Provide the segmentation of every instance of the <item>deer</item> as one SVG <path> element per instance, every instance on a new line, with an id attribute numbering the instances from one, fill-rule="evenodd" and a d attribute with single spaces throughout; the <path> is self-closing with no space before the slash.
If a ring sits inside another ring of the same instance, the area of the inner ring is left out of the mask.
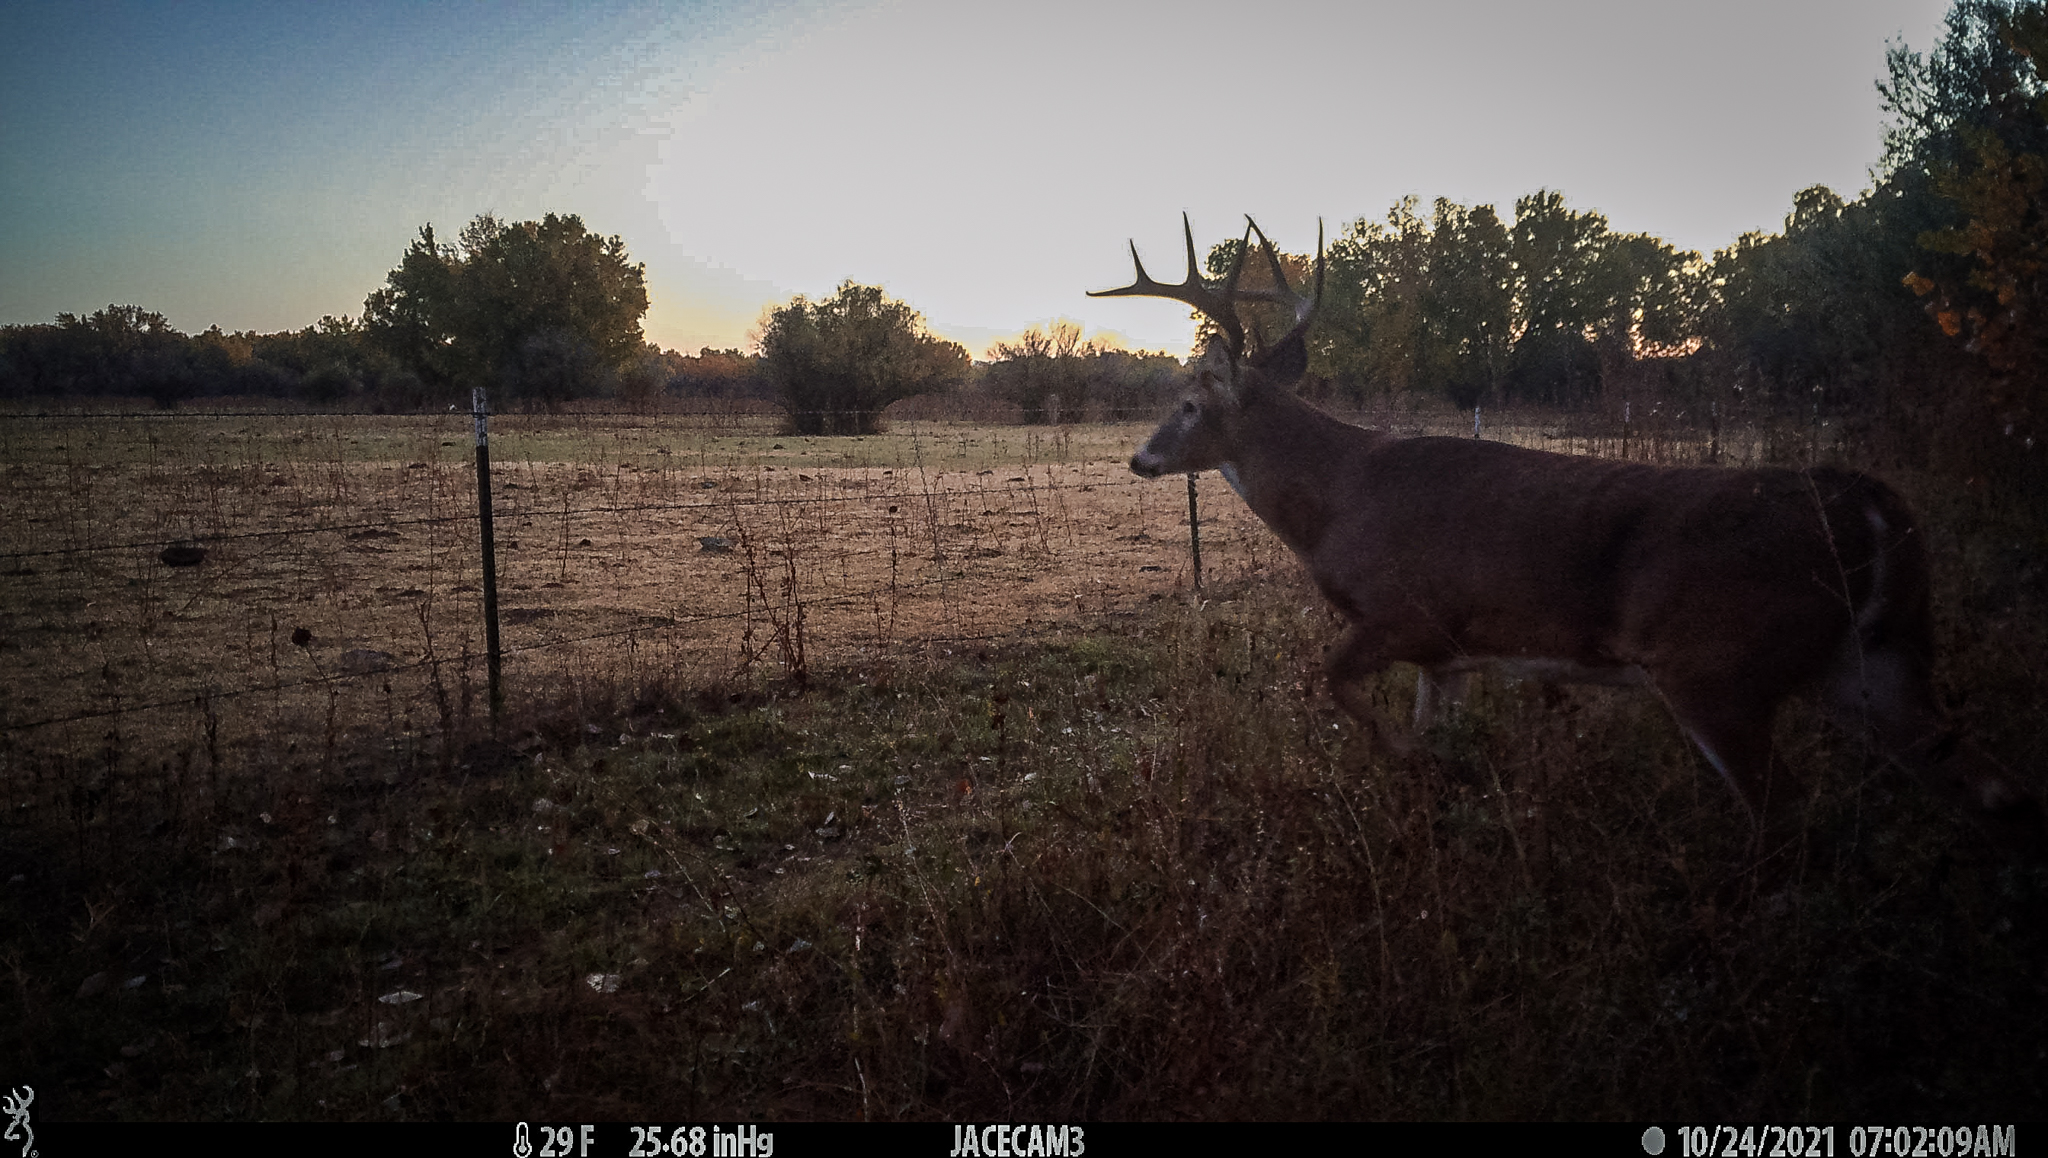
<path id="1" fill-rule="evenodd" d="M 1748 813 L 1759 847 L 1786 822 L 1790 795 L 1773 782 L 1772 722 L 1790 697 L 1815 692 L 1825 713 L 1970 817 L 2001 850 L 2039 860 L 2045 841 L 2041 805 L 1993 759 L 1962 739 L 1937 702 L 1931 678 L 1935 655 L 1928 553 L 1911 508 L 1894 489 L 1868 474 L 1833 466 L 1743 468 L 1663 466 L 1555 453 L 1478 439 L 1398 436 L 1341 422 L 1292 392 L 1307 368 L 1307 333 L 1324 285 L 1321 227 L 1310 295 L 1292 289 L 1273 246 L 1251 218 L 1234 263 L 1218 287 L 1200 277 L 1191 227 L 1183 214 L 1189 272 L 1178 286 L 1153 281 L 1131 243 L 1135 282 L 1090 296 L 1156 296 L 1189 305 L 1215 327 L 1181 400 L 1129 461 L 1141 478 L 1215 470 L 1298 559 L 1347 627 L 1325 656 L 1330 695 L 1366 737 L 1400 757 L 1414 750 L 1415 735 L 1381 717 L 1363 685 L 1396 662 L 1418 667 L 1414 731 L 1425 731 L 1479 670 L 1556 685 L 1587 684 L 1650 689 Z M 1291 311 L 1291 329 L 1273 343 L 1249 344 L 1238 302 L 1267 301 Z M 1273 289 L 1237 286 L 1254 236 L 1271 270 Z"/>

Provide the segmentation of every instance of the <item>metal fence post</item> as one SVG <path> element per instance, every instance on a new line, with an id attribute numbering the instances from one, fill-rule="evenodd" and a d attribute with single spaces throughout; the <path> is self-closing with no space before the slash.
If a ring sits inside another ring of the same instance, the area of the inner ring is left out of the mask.
<path id="1" fill-rule="evenodd" d="M 1194 588 L 1199 597 L 1202 586 L 1201 545 L 1200 540 L 1196 485 L 1197 472 L 1190 472 L 1186 475 L 1188 499 Z"/>
<path id="2" fill-rule="evenodd" d="M 473 392 L 473 414 L 475 425 L 475 448 L 481 541 L 482 582 L 485 622 L 489 699 L 494 724 L 502 709 L 501 654 L 498 609 L 487 425 L 488 409 L 484 387 L 474 387 Z"/>

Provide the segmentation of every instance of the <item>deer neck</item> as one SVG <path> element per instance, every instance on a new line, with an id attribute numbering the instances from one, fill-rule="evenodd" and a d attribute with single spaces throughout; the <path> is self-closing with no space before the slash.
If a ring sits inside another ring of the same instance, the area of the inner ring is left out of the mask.
<path id="1" fill-rule="evenodd" d="M 1339 492 L 1335 476 L 1340 466 L 1357 454 L 1356 443 L 1377 441 L 1378 435 L 1340 422 L 1285 391 L 1261 391 L 1250 396 L 1240 413 L 1232 455 L 1218 470 L 1247 505 L 1297 553 L 1306 555 L 1315 550 L 1332 520 L 1331 496 Z"/>

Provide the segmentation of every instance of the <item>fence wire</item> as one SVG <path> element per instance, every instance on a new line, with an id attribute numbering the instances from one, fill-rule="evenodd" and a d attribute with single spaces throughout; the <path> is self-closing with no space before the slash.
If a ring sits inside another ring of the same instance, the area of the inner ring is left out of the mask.
<path id="1" fill-rule="evenodd" d="M 783 669 L 953 640 L 1003 638 L 1073 613 L 1114 614 L 1192 585 L 1188 513 L 1179 486 L 1132 477 L 1121 464 L 1134 432 L 920 420 L 854 454 L 855 440 L 773 432 L 774 415 L 746 406 L 667 414 L 612 411 L 497 415 L 496 439 L 560 457 L 501 457 L 493 470 L 509 661 L 537 695 L 614 661 L 716 678 L 766 665 Z M 0 541 L 0 645 L 14 662 L 0 676 L 0 735 L 11 743 L 76 725 L 186 709 L 205 717 L 211 744 L 218 705 L 269 698 L 269 721 L 313 719 L 323 696 L 331 733 L 338 689 L 376 685 L 391 717 L 394 680 L 448 724 L 450 698 L 470 697 L 468 672 L 483 660 L 469 415 L 240 410 L 0 413 L 7 483 Z M 1200 515 L 1211 571 L 1257 571 L 1280 552 L 1211 475 Z M 1560 417 L 1543 446 L 1665 460 L 1653 421 L 1602 432 L 1598 414 Z M 1460 433 L 1461 416 L 1384 413 L 1373 424 L 1407 433 Z M 149 553 L 175 543 L 207 546 L 207 563 L 190 573 L 170 570 Z M 158 420 L 265 420 L 231 432 L 161 426 Z M 1682 461 L 1699 432 L 1672 428 L 1667 447 Z M 585 652 L 617 643 L 629 654 L 593 660 Z M 614 501 L 575 500 L 595 488 Z"/>
<path id="2" fill-rule="evenodd" d="M 418 485 L 407 479 L 408 437 L 458 447 L 468 415 L 391 416 L 262 412 L 0 415 L 74 420 L 78 433 L 8 435 L 7 647 L 27 655 L 0 721 L 0 735 L 23 739 L 64 726 L 189 710 L 212 722 L 221 706 L 269 696 L 277 705 L 381 681 L 432 681 L 415 699 L 444 695 L 443 674 L 466 672 L 482 661 L 471 595 L 476 563 L 474 483 L 465 463 L 443 453 L 410 465 L 430 468 Z M 506 616 L 524 637 L 504 649 L 507 662 L 609 644 L 661 640 L 674 651 L 718 652 L 698 669 L 788 665 L 810 654 L 994 638 L 1023 627 L 1031 617 L 960 613 L 959 607 L 1057 566 L 1059 556 L 1107 529 L 1086 511 L 1064 509 L 1084 496 L 1123 493 L 1138 516 L 1173 523 L 1174 502 L 1115 461 L 1011 462 L 989 451 L 992 466 L 926 465 L 914 439 L 912 461 L 862 466 L 696 460 L 633 472 L 630 463 L 501 460 L 494 469 L 501 565 L 513 571 Z M 345 605 L 366 589 L 412 599 L 425 653 L 401 659 L 395 633 L 406 609 L 363 609 L 383 630 L 298 629 L 297 649 L 280 645 L 284 632 L 312 615 L 293 615 L 276 588 L 323 588 Z M 684 606 L 606 599 L 602 571 L 593 571 L 591 535 L 617 557 L 595 564 L 614 571 L 664 562 L 673 570 L 700 559 L 723 570 Z M 290 419 L 305 430 L 242 430 L 242 442 L 149 439 L 147 450 L 115 428 L 122 420 L 176 417 Z M 1176 577 L 1174 531 L 1136 527 L 1126 538 L 1164 561 L 1135 567 L 1154 589 Z M 339 506 L 384 506 L 386 515 L 303 525 L 232 528 L 231 524 L 294 518 Z M 189 575 L 137 554 L 195 543 L 211 551 Z M 500 443 L 526 426 L 586 424 L 598 416 L 499 416 Z M 401 429 L 393 444 L 361 453 L 342 449 L 381 423 Z M 562 588 L 574 563 L 583 597 L 565 606 L 534 598 L 538 589 Z M 622 501 L 576 503 L 570 496 L 595 473 Z M 91 537 L 108 524 L 154 519 L 159 532 Z M 341 670 L 333 650 L 351 642 L 370 655 L 361 670 Z M 688 434 L 658 428 L 661 416 L 631 415 L 644 439 Z M 447 512 L 405 515 L 407 495 Z M 1061 445 L 1055 432 L 1024 432 L 1048 449 Z M 306 676 L 277 678 L 286 666 L 312 664 Z M 680 497 L 672 492 L 699 485 L 720 493 Z M 378 545 L 413 536 L 409 554 Z M 622 626 L 579 622 L 602 612 Z M 912 603 L 937 601 L 921 615 L 905 614 Z M 875 621 L 850 631 L 849 613 Z M 635 498 L 634 488 L 671 497 Z"/>
<path id="3" fill-rule="evenodd" d="M 475 522 L 479 516 L 473 512 L 458 515 L 383 520 L 259 531 L 186 535 L 41 549 L 0 552 L 0 561 L 78 554 L 156 549 L 185 544 L 201 545 L 405 527 L 445 525 Z M 503 504 L 497 510 L 499 518 L 527 516 L 569 518 L 667 511 L 723 511 L 736 507 L 809 506 L 872 501 L 873 495 L 848 495 L 776 498 L 730 499 L 719 501 L 644 503 L 591 507 L 574 507 L 561 510 Z M 1129 480 L 1037 485 L 1037 491 L 1092 491 L 1106 487 L 1144 485 L 1151 480 L 1133 478 Z M 984 493 L 978 488 L 957 488 L 939 493 L 962 495 Z"/>

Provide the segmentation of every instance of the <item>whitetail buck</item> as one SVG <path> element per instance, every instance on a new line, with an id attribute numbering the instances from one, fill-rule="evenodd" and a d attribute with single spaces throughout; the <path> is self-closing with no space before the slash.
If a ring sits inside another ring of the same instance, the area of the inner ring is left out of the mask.
<path id="1" fill-rule="evenodd" d="M 1908 504 L 1884 483 L 1847 469 L 1671 468 L 1556 454 L 1474 439 L 1394 436 L 1338 422 L 1290 392 L 1306 367 L 1305 335 L 1324 280 L 1320 237 L 1311 298 L 1292 291 L 1270 242 L 1250 223 L 1236 264 L 1219 288 L 1202 282 L 1185 217 L 1189 271 L 1179 286 L 1154 282 L 1137 259 L 1134 285 L 1097 294 L 1165 297 L 1199 309 L 1218 328 L 1184 398 L 1130 461 L 1141 477 L 1216 469 L 1299 558 L 1350 627 L 1328 658 L 1334 699 L 1381 741 L 1403 750 L 1408 736 L 1379 719 L 1360 683 L 1398 660 L 1420 666 L 1416 724 L 1426 727 L 1443 694 L 1483 667 L 1549 682 L 1649 686 L 1761 824 L 1790 802 L 1771 785 L 1771 724 L 1779 704 L 1797 691 L 1818 690 L 1827 711 L 1969 814 L 2005 848 L 2039 850 L 2044 826 L 2039 805 L 1990 759 L 1955 738 L 1930 690 L 1933 649 L 1927 556 Z M 1294 326 L 1278 341 L 1249 352 L 1235 302 L 1249 299 L 1291 306 Z M 1255 233 L 1273 273 L 1274 289 L 1238 289 L 1238 275 Z"/>

